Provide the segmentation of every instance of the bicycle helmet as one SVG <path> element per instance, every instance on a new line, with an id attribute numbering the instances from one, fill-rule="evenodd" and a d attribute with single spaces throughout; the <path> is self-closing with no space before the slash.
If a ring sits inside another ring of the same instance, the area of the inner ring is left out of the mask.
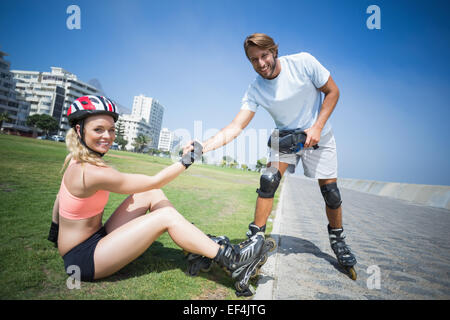
<path id="1" fill-rule="evenodd" d="M 81 120 L 86 118 L 91 115 L 104 114 L 109 115 L 113 117 L 115 122 L 117 121 L 119 116 L 117 108 L 115 104 L 109 99 L 105 97 L 101 96 L 96 96 L 91 95 L 80 97 L 73 102 L 69 107 L 67 113 L 69 124 L 72 128 Z"/>
<path id="2" fill-rule="evenodd" d="M 88 117 L 92 115 L 106 114 L 112 116 L 115 122 L 117 121 L 119 116 L 117 107 L 111 100 L 103 96 L 96 96 L 90 95 L 88 96 L 83 96 L 76 99 L 69 107 L 67 114 L 69 125 L 73 128 L 75 128 L 76 124 L 80 124 L 80 133 L 79 140 L 87 149 L 101 157 L 104 156 L 104 153 L 100 153 L 88 147 L 84 140 L 84 120 Z"/>

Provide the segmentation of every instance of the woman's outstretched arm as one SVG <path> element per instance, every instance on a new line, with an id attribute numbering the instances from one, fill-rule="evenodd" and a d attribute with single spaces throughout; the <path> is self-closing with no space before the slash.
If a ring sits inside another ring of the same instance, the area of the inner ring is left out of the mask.
<path id="1" fill-rule="evenodd" d="M 98 190 L 107 190 L 114 193 L 127 194 L 139 193 L 153 189 L 160 189 L 179 175 L 186 170 L 186 166 L 182 162 L 177 162 L 165 168 L 153 176 L 150 176 L 142 174 L 134 174 L 122 173 L 112 168 L 108 167 L 105 168 L 91 167 L 85 178 L 87 189 Z M 187 155 L 193 150 L 193 146 L 189 145 L 184 148 L 183 156 Z"/>

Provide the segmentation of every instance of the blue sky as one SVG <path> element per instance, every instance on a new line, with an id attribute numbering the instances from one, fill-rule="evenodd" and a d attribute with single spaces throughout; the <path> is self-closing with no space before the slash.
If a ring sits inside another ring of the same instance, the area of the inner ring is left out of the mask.
<path id="1" fill-rule="evenodd" d="M 449 103 L 446 97 L 450 86 L 450 24 L 447 17 L 450 7 L 449 1 L 378 1 L 352 0 L 240 1 L 220 0 L 198 1 L 103 1 L 25 1 L 1 0 L 0 5 L 0 50 L 7 52 L 12 69 L 50 71 L 50 66 L 58 66 L 76 74 L 84 81 L 99 79 L 106 93 L 120 104 L 131 107 L 133 96 L 143 94 L 157 98 L 165 107 L 163 126 L 172 130 L 184 128 L 194 132 L 194 121 L 201 120 L 203 131 L 213 128 L 220 129 L 230 122 L 239 110 L 242 96 L 256 74 L 246 59 L 242 46 L 245 36 L 255 32 L 263 32 L 272 36 L 279 45 L 279 54 L 283 55 L 306 51 L 315 56 L 331 73 L 342 94 L 330 121 L 337 141 L 340 177 L 425 184 L 450 185 Z M 70 30 L 66 28 L 67 8 L 72 3 L 81 8 L 81 30 Z M 366 8 L 373 3 L 381 8 L 381 30 L 368 30 Z M 275 126 L 269 115 L 261 108 L 248 128 L 254 130 L 271 129 Z"/>

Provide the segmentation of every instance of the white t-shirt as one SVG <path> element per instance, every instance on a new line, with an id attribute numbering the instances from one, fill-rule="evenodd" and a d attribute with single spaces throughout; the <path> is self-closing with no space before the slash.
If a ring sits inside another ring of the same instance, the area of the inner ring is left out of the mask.
<path id="1" fill-rule="evenodd" d="M 313 56 L 305 52 L 297 54 L 279 57 L 281 65 L 281 73 L 274 79 L 270 80 L 262 78 L 259 74 L 248 88 L 242 100 L 242 104 L 241 109 L 248 110 L 255 112 L 259 106 L 265 108 L 271 115 L 278 129 L 294 129 L 298 128 L 305 129 L 310 128 L 315 122 L 318 116 L 322 102 L 322 97 L 319 88 L 326 84 L 331 73 L 319 63 Z M 326 134 L 331 130 L 331 126 L 327 121 L 321 133 L 322 136 Z"/>

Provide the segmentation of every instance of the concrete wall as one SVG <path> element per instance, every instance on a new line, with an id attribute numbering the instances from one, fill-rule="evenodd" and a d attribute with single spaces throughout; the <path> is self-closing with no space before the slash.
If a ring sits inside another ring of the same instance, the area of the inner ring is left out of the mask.
<path id="1" fill-rule="evenodd" d="M 366 180 L 350 179 L 338 178 L 338 186 L 341 187 L 363 192 L 405 200 L 428 206 L 444 208 L 450 210 L 450 186 L 425 185 L 400 183 L 374 181 Z"/>

